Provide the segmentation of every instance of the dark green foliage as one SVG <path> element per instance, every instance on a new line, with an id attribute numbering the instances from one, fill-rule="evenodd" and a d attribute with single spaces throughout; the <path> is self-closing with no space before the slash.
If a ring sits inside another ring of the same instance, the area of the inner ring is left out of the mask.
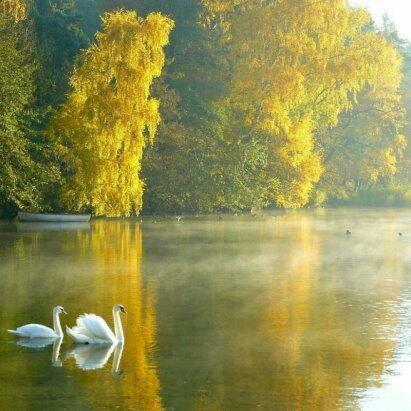
<path id="1" fill-rule="evenodd" d="M 150 212 L 209 212 L 217 210 L 235 210 L 249 208 L 262 200 L 254 181 L 259 178 L 259 174 L 252 171 L 265 155 L 263 147 L 259 147 L 254 140 L 242 141 L 241 137 L 227 130 L 228 118 L 231 114 L 229 108 L 225 109 L 214 103 L 224 98 L 229 81 L 229 69 L 225 51 L 216 34 L 200 24 L 201 3 L 195 0 L 187 1 L 180 0 L 172 2 L 157 1 L 141 2 L 139 9 L 145 13 L 158 10 L 171 16 L 176 22 L 168 51 L 170 57 L 166 74 L 162 81 L 162 86 L 156 87 L 156 94 L 160 98 L 163 123 L 158 133 L 154 146 L 146 152 L 143 168 L 143 172 L 146 182 L 144 209 Z M 258 151 L 258 156 L 249 155 Z M 170 94 L 173 100 L 170 104 Z"/>
<path id="2" fill-rule="evenodd" d="M 411 207 L 411 189 L 409 185 L 387 184 L 381 184 L 366 189 L 362 189 L 351 194 L 349 198 L 332 200 L 328 203 L 332 205 L 360 207 L 366 206 L 379 207 Z"/>
<path id="3" fill-rule="evenodd" d="M 17 22 L 4 14 L 0 14 L 0 182 L 0 215 L 10 215 L 18 208 L 36 209 L 55 208 L 58 194 L 59 162 L 52 146 L 43 136 L 43 130 L 46 125 L 50 112 L 63 102 L 68 88 L 68 77 L 73 68 L 79 49 L 87 44 L 88 39 L 83 31 L 80 13 L 94 2 L 87 0 L 81 1 L 81 7 L 77 9 L 75 0 L 33 0 L 28 3 L 28 13 L 24 20 Z M 97 18 L 90 16 L 89 23 Z"/>
<path id="4" fill-rule="evenodd" d="M 36 105 L 45 113 L 61 104 L 65 99 L 68 88 L 68 79 L 80 49 L 85 47 L 88 43 L 88 39 L 83 29 L 84 22 L 79 11 L 90 12 L 88 24 L 93 25 L 95 18 L 92 17 L 93 2 L 86 0 L 79 2 L 72 0 L 34 0 L 31 4 L 28 17 L 32 22 L 36 46 L 37 60 L 39 68 L 36 73 Z M 81 4 L 81 9 L 77 7 L 77 3 Z M 94 30 L 94 27 L 90 27 L 90 32 Z"/>
<path id="5" fill-rule="evenodd" d="M 55 179 L 55 171 L 46 165 L 47 148 L 41 138 L 34 139 L 31 127 L 35 118 L 34 113 L 30 108 L 35 88 L 33 79 L 34 65 L 30 49 L 24 45 L 24 27 L 10 20 L 4 16 L 0 16 L 0 139 L 0 214 L 12 213 L 17 207 L 35 209 L 40 207 L 42 203 L 42 191 L 44 186 Z"/>
<path id="6" fill-rule="evenodd" d="M 179 101 L 175 92 L 164 88 L 159 93 L 163 96 L 162 113 L 163 122 L 159 130 L 156 143 L 145 153 L 144 170 L 147 186 L 145 197 L 145 211 L 166 213 L 175 212 L 196 212 L 231 211 L 247 209 L 257 205 L 262 206 L 266 204 L 261 202 L 267 197 L 264 192 L 266 185 L 262 179 L 262 172 L 267 166 L 268 151 L 267 147 L 248 137 L 241 139 L 238 134 L 224 127 L 228 122 L 227 113 L 219 111 L 209 112 L 207 121 L 198 121 L 196 129 L 181 122 L 181 115 L 178 109 Z"/>

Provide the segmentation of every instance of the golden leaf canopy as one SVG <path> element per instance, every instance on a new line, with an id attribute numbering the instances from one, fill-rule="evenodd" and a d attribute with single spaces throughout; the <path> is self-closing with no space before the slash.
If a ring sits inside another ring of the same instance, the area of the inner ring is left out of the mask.
<path id="1" fill-rule="evenodd" d="M 78 211 L 90 208 L 95 215 L 126 216 L 137 213 L 141 210 L 144 184 L 139 175 L 143 150 L 147 142 L 153 140 L 160 120 L 158 101 L 150 96 L 150 88 L 154 79 L 160 75 L 165 62 L 164 48 L 168 43 L 169 35 L 173 27 L 173 21 L 159 13 L 151 13 L 145 19 L 138 17 L 135 11 L 117 11 L 104 14 L 102 18 L 102 30 L 96 34 L 96 42 L 82 53 L 79 67 L 74 72 L 71 78 L 71 92 L 66 103 L 56 115 L 50 129 L 50 134 L 69 149 L 72 158 L 70 164 L 72 171 L 63 189 L 63 202 L 69 209 Z"/>

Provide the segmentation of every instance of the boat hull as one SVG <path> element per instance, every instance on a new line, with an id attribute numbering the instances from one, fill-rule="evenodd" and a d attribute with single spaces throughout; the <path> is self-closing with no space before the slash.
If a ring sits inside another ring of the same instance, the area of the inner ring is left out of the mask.
<path id="1" fill-rule="evenodd" d="M 52 222 L 56 223 L 73 222 L 90 222 L 91 214 L 50 214 L 36 213 L 18 212 L 18 217 L 19 221 L 24 222 Z"/>

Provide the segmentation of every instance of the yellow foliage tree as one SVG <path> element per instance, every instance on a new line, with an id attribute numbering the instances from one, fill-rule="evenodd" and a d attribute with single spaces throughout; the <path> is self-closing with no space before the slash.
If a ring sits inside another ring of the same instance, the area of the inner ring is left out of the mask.
<path id="1" fill-rule="evenodd" d="M 153 140 L 160 120 L 158 100 L 150 97 L 150 87 L 154 78 L 160 76 L 165 61 L 164 48 L 168 43 L 173 21 L 159 13 L 151 13 L 144 19 L 138 17 L 135 11 L 115 11 L 104 15 L 102 19 L 103 26 L 102 31 L 97 33 L 95 43 L 82 53 L 80 66 L 75 70 L 71 78 L 72 90 L 66 102 L 51 123 L 49 131 L 50 136 L 66 147 L 70 158 L 71 172 L 63 188 L 62 203 L 71 210 L 91 209 L 95 215 L 118 216 L 126 216 L 139 213 L 142 203 L 143 183 L 139 176 L 143 150 L 147 142 Z"/>
<path id="2" fill-rule="evenodd" d="M 399 91 L 402 78 L 402 60 L 396 50 L 390 43 L 386 42 L 381 49 L 378 80 L 374 85 L 366 87 L 357 97 L 357 104 L 350 110 L 341 114 L 339 118 L 339 124 L 331 129 L 324 129 L 317 134 L 318 146 L 323 154 L 324 172 L 319 185 L 320 192 L 324 194 L 324 198 L 347 198 L 351 192 L 367 188 L 384 179 L 389 179 L 397 173 L 398 164 L 406 145 L 406 138 L 401 133 L 404 122 L 404 110 Z"/>
<path id="3" fill-rule="evenodd" d="M 0 13 L 10 16 L 17 22 L 25 19 L 27 10 L 27 7 L 25 2 L 21 0 L 0 0 Z"/>
<path id="4" fill-rule="evenodd" d="M 385 39 L 369 29 L 370 15 L 364 10 L 350 7 L 346 0 L 299 0 L 265 1 L 243 0 L 202 0 L 205 7 L 204 22 L 211 30 L 219 30 L 227 48 L 230 62 L 233 72 L 228 105 L 242 114 L 245 130 L 250 135 L 262 135 L 269 140 L 272 147 L 271 175 L 277 176 L 268 201 L 282 207 L 299 207 L 307 203 L 323 171 L 322 152 L 316 148 L 316 131 L 337 125 L 340 113 L 351 109 L 356 103 L 356 95 L 366 87 L 373 87 L 378 83 L 381 69 L 388 66 L 387 56 L 393 57 L 396 68 L 398 57 Z"/>

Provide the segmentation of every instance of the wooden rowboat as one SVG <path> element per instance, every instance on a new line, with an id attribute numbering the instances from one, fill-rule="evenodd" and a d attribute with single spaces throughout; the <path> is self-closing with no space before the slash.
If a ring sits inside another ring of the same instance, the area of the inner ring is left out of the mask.
<path id="1" fill-rule="evenodd" d="M 18 212 L 18 218 L 20 222 L 52 222 L 56 223 L 75 222 L 90 222 L 91 214 L 56 214 L 38 213 Z"/>

